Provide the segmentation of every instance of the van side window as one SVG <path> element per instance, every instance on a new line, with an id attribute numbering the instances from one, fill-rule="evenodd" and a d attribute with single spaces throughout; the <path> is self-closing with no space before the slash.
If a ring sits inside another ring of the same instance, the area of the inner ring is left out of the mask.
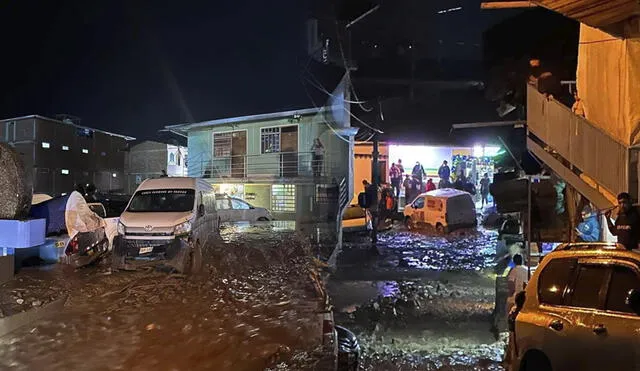
<path id="1" fill-rule="evenodd" d="M 424 197 L 419 197 L 414 201 L 413 205 L 416 209 L 420 209 L 424 208 L 425 201 Z"/>
<path id="2" fill-rule="evenodd" d="M 634 311 L 625 303 L 627 295 L 633 289 L 640 289 L 640 280 L 635 272 L 629 268 L 621 266 L 615 266 L 612 273 L 610 284 L 608 290 L 605 310 L 627 313 L 634 313 Z"/>
<path id="3" fill-rule="evenodd" d="M 573 276 L 577 263 L 577 259 L 557 259 L 550 262 L 541 273 L 538 280 L 538 296 L 541 303 L 551 305 L 563 305 L 566 291 Z"/>

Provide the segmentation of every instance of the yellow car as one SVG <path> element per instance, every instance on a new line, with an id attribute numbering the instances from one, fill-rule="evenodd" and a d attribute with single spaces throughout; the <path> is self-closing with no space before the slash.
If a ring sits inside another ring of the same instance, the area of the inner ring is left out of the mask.
<path id="1" fill-rule="evenodd" d="M 625 250 L 621 245 L 602 243 L 571 243 L 561 245 L 545 257 L 532 276 L 525 291 L 526 299 L 515 320 L 514 342 L 509 345 L 515 347 L 509 366 L 513 370 L 531 371 L 596 370 L 640 370 L 640 253 Z"/>

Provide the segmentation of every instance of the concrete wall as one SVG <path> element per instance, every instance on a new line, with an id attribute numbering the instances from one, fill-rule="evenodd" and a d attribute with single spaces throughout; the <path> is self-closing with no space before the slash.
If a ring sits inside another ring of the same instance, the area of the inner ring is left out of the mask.
<path id="1" fill-rule="evenodd" d="M 271 210 L 271 185 L 246 184 L 244 188 L 245 196 L 245 200 L 254 206 L 266 208 Z"/>
<path id="2" fill-rule="evenodd" d="M 132 194 L 141 182 L 148 178 L 158 177 L 162 174 L 162 170 L 167 170 L 167 144 L 150 141 L 146 141 L 130 147 L 129 151 L 126 158 L 126 165 L 125 169 L 127 176 L 127 193 Z"/>

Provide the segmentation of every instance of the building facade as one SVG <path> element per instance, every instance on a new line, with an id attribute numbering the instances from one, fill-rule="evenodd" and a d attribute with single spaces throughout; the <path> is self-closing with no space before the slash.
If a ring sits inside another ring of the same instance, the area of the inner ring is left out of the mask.
<path id="1" fill-rule="evenodd" d="M 44 193 L 54 196 L 72 192 L 77 184 L 94 184 L 100 192 L 122 192 L 126 186 L 124 173 L 125 155 L 128 142 L 134 138 L 80 126 L 68 121 L 63 121 L 36 115 L 22 117 L 0 120 L 0 141 L 9 143 L 20 153 L 27 169 L 32 169 L 34 193 Z"/>
<path id="2" fill-rule="evenodd" d="M 241 198 L 255 206 L 268 208 L 278 220 L 294 220 L 303 224 L 340 217 L 340 202 L 347 204 L 352 185 L 351 177 L 353 166 L 353 143 L 354 129 L 341 126 L 331 119 L 331 110 L 320 108 L 241 117 L 167 127 L 171 130 L 183 132 L 188 136 L 189 165 L 188 172 L 189 176 L 205 178 L 211 182 L 218 192 Z M 315 155 L 313 146 L 316 139 L 320 140 L 324 149 L 322 159 Z"/>
<path id="3" fill-rule="evenodd" d="M 144 141 L 131 146 L 125 158 L 126 190 L 127 194 L 132 194 L 136 189 L 145 179 L 154 178 L 161 176 L 164 170 L 169 177 L 181 177 L 188 176 L 187 164 L 188 156 L 188 151 L 187 147 L 162 143 L 153 141 Z"/>

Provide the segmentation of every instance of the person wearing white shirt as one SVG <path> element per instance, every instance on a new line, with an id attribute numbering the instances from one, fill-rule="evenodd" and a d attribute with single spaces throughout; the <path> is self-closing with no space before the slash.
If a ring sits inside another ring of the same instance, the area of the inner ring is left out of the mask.
<path id="1" fill-rule="evenodd" d="M 518 293 L 524 290 L 528 282 L 528 272 L 527 268 L 523 266 L 523 259 L 521 255 L 517 254 L 513 256 L 513 261 L 515 265 L 508 274 L 507 278 L 509 294 L 507 301 L 506 313 L 509 313 L 515 304 L 515 298 Z"/>

